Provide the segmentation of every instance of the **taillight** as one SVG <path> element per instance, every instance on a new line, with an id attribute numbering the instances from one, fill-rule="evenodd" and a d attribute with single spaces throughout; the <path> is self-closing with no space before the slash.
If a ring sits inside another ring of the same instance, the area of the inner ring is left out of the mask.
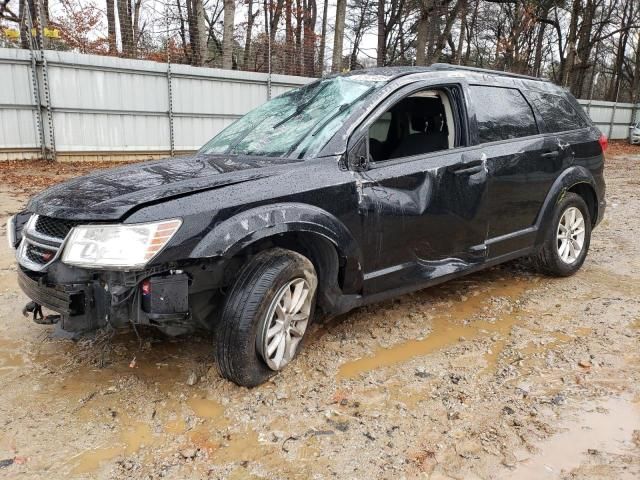
<path id="1" fill-rule="evenodd" d="M 606 135 L 602 134 L 601 134 L 599 138 L 599 143 L 601 147 L 603 153 L 605 153 L 608 148 L 608 139 Z"/>

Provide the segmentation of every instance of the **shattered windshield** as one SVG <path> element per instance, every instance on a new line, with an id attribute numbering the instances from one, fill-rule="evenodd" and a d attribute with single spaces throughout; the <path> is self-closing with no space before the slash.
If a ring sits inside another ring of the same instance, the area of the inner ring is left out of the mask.
<path id="1" fill-rule="evenodd" d="M 341 76 L 317 81 L 299 89 L 293 90 L 277 97 L 250 112 L 218 134 L 201 149 L 199 153 L 212 154 L 238 154 L 263 156 L 300 158 L 315 155 L 338 129 L 344 119 L 356 105 L 383 83 L 379 81 L 358 80 Z"/>

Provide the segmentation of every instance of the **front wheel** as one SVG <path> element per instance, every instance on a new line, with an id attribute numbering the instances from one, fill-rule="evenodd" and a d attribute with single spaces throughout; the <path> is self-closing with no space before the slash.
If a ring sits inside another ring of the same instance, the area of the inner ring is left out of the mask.
<path id="1" fill-rule="evenodd" d="M 292 361 L 299 351 L 306 331 L 313 319 L 317 286 L 317 277 L 313 264 L 305 257 L 295 252 L 279 248 L 275 248 L 258 253 L 241 269 L 234 285 L 228 293 L 216 336 L 216 355 L 219 370 L 222 376 L 242 386 L 251 387 L 261 384 Z"/>
<path id="2" fill-rule="evenodd" d="M 546 234 L 544 243 L 539 253 L 534 258 L 534 262 L 539 270 L 544 273 L 555 276 L 569 276 L 578 271 L 584 262 L 590 245 L 591 229 L 591 217 L 587 206 L 583 198 L 577 194 L 569 192 L 558 203 L 554 212 L 553 220 Z"/>

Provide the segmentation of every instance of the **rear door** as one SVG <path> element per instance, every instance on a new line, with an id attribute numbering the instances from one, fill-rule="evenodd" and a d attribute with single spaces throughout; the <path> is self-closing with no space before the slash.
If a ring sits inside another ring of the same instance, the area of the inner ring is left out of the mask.
<path id="1" fill-rule="evenodd" d="M 599 169 L 601 165 L 600 156 L 599 135 L 588 134 L 587 130 L 590 126 L 579 105 L 573 97 L 545 92 L 528 92 L 527 94 L 542 119 L 543 125 L 554 151 L 559 152 L 556 161 L 561 163 L 563 169 L 575 163 L 581 164 L 590 169 Z"/>
<path id="2" fill-rule="evenodd" d="M 533 226 L 549 189 L 561 168 L 562 163 L 556 142 L 541 133 L 539 122 L 529 102 L 518 88 L 488 85 L 469 85 L 469 94 L 473 111 L 473 122 L 475 126 L 475 140 L 486 157 L 489 182 L 488 220 L 487 243 L 489 257 L 495 258 L 527 248 L 532 245 L 535 234 Z"/>

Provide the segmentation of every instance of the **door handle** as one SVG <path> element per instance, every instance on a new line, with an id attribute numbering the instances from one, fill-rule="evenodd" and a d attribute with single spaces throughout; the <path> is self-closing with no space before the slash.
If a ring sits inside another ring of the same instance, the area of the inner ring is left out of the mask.
<path id="1" fill-rule="evenodd" d="M 478 173 L 484 169 L 484 165 L 485 161 L 480 159 L 469 161 L 456 165 L 450 167 L 450 171 L 451 171 L 456 175 L 468 175 Z"/>
<path id="2" fill-rule="evenodd" d="M 554 151 L 547 152 L 542 154 L 541 156 L 544 158 L 553 158 L 558 157 L 560 152 L 558 150 L 554 150 Z"/>

